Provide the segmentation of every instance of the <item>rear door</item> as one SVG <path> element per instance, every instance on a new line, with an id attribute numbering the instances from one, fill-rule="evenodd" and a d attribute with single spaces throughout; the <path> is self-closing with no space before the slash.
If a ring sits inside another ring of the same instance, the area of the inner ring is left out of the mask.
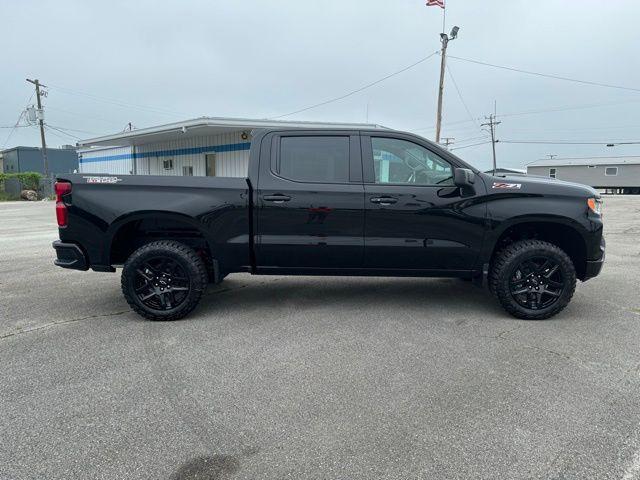
<path id="1" fill-rule="evenodd" d="M 414 137 L 397 133 L 370 134 L 361 136 L 365 187 L 365 267 L 373 268 L 413 270 L 472 270 L 482 243 L 484 232 L 485 204 L 479 200 L 484 193 L 484 186 L 481 181 L 476 181 L 476 193 L 465 197 L 453 181 L 453 170 L 456 165 L 442 156 L 427 142 L 422 142 Z"/>
<path id="2" fill-rule="evenodd" d="M 257 268 L 314 269 L 362 268 L 364 251 L 364 189 L 362 183 L 362 169 L 359 134 L 347 131 L 294 131 L 268 134 L 263 141 L 260 158 L 260 170 L 257 195 L 256 252 Z"/>

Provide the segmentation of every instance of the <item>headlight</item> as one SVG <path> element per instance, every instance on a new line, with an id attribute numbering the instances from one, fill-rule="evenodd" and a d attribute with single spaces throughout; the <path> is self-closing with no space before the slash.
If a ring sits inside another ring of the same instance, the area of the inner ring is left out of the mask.
<path id="1" fill-rule="evenodd" d="M 594 198 L 588 198 L 587 201 L 588 206 L 590 210 L 594 213 L 601 216 L 603 203 L 601 198 L 597 197 L 592 197 Z"/>

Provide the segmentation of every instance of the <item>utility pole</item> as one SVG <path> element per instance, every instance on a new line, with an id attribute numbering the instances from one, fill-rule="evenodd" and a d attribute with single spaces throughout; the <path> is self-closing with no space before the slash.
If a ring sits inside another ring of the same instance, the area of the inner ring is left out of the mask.
<path id="1" fill-rule="evenodd" d="M 47 87 L 40 83 L 38 79 L 32 80 L 27 78 L 26 81 L 35 85 L 36 91 L 37 103 L 39 122 L 42 149 L 43 165 L 44 177 L 48 179 L 48 161 L 47 157 L 45 136 L 44 125 L 44 117 L 41 100 L 41 94 L 40 87 Z"/>
<path id="2" fill-rule="evenodd" d="M 459 26 L 454 26 L 449 35 L 443 32 L 440 35 L 442 45 L 441 54 L 441 65 L 439 86 L 438 93 L 437 113 L 436 124 L 436 135 L 435 142 L 440 143 L 442 115 L 443 92 L 444 88 L 444 82 L 446 63 L 446 52 L 449 41 L 456 39 L 459 30 Z M 444 31 L 444 24 L 443 29 Z"/>
<path id="3" fill-rule="evenodd" d="M 480 125 L 482 126 L 489 126 L 490 130 L 491 139 L 493 156 L 493 175 L 497 174 L 496 173 L 496 154 L 495 145 L 497 141 L 495 138 L 495 127 L 501 123 L 500 121 L 496 121 L 496 114 L 490 114 L 489 117 L 484 117 L 489 121 Z"/>
<path id="4" fill-rule="evenodd" d="M 455 139 L 454 137 L 444 137 L 443 136 L 441 145 L 443 145 L 447 150 L 449 146 L 450 145 L 452 145 L 454 143 Z"/>

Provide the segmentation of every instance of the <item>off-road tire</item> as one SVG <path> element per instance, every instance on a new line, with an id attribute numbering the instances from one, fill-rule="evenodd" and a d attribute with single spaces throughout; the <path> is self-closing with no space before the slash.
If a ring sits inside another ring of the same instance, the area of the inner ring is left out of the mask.
<path id="1" fill-rule="evenodd" d="M 489 286 L 491 291 L 497 298 L 502 307 L 513 316 L 521 319 L 534 320 L 547 319 L 557 314 L 567 306 L 574 294 L 576 283 L 576 272 L 573 262 L 562 249 L 551 243 L 539 240 L 521 240 L 507 246 L 495 255 L 489 277 Z M 522 262 L 535 257 L 545 257 L 557 262 L 564 280 L 564 286 L 560 295 L 554 303 L 545 308 L 536 310 L 524 307 L 516 301 L 510 290 L 511 275 Z"/>
<path id="2" fill-rule="evenodd" d="M 149 320 L 160 321 L 179 320 L 189 314 L 198 304 L 208 284 L 208 276 L 207 269 L 203 261 L 194 250 L 182 243 L 175 241 L 162 240 L 149 243 L 134 251 L 124 264 L 121 279 L 121 286 L 125 299 L 134 311 Z M 189 289 L 184 300 L 175 307 L 167 310 L 162 310 L 151 308 L 143 303 L 136 292 L 135 279 L 141 266 L 150 259 L 158 258 L 167 258 L 179 265 L 185 273 L 188 280 Z"/>

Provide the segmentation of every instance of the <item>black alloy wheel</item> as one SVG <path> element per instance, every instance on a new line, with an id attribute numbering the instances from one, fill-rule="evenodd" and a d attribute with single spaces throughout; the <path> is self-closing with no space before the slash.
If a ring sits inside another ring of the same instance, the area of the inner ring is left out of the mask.
<path id="1" fill-rule="evenodd" d="M 189 314 L 197 305 L 208 283 L 208 272 L 203 260 L 191 247 L 176 241 L 163 240 L 149 243 L 137 249 L 126 261 L 122 273 L 121 285 L 124 296 L 134 311 L 140 315 L 151 320 L 177 320 Z"/>
<path id="2" fill-rule="evenodd" d="M 574 294 L 576 283 L 576 272 L 573 262 L 566 252 L 556 245 L 542 240 L 520 240 L 506 246 L 494 256 L 489 277 L 490 289 L 506 311 L 517 318 L 533 320 L 547 319 L 555 315 L 567 306 Z"/>
<path id="3" fill-rule="evenodd" d="M 167 257 L 155 257 L 146 261 L 136 269 L 135 286 L 135 292 L 141 302 L 151 309 L 167 311 L 177 307 L 187 299 L 190 288 L 190 282 L 185 270 L 177 261 Z"/>
<path id="4" fill-rule="evenodd" d="M 523 307 L 535 310 L 539 310 L 549 307 L 558 301 L 565 287 L 565 283 L 559 261 L 550 258 L 541 256 L 527 259 L 513 269 L 510 284 L 510 292 L 517 303 Z"/>

